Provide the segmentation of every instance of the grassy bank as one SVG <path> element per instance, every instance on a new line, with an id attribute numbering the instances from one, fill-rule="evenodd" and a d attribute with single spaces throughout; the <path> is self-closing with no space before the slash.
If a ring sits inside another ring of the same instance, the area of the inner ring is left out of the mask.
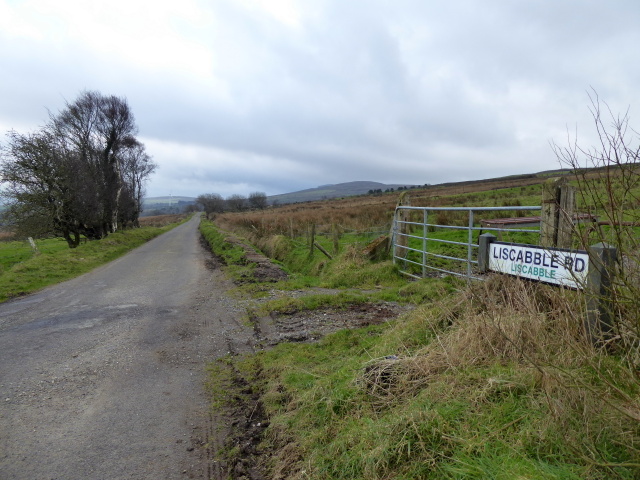
<path id="1" fill-rule="evenodd" d="M 251 295 L 257 296 L 274 288 L 281 290 L 294 290 L 312 287 L 342 290 L 341 293 L 333 295 L 309 295 L 302 298 L 286 298 L 264 304 L 263 309 L 269 309 L 275 313 L 285 310 L 310 310 L 324 306 L 337 307 L 341 305 L 362 303 L 369 301 L 392 301 L 417 304 L 433 296 L 434 287 L 431 281 L 408 282 L 390 260 L 372 262 L 361 253 L 365 243 L 352 244 L 348 237 L 343 238 L 344 242 L 333 259 L 329 259 L 316 248 L 311 254 L 308 244 L 278 235 L 273 237 L 257 239 L 255 247 L 279 263 L 289 275 L 289 280 L 275 284 L 265 284 L 255 283 L 242 286 L 241 290 Z M 225 264 L 227 273 L 233 278 L 240 279 L 254 268 L 242 247 L 228 242 L 226 234 L 210 221 L 202 220 L 200 230 L 212 250 Z M 449 291 L 453 291 L 463 283 L 450 277 L 445 282 Z"/>
<path id="2" fill-rule="evenodd" d="M 76 277 L 117 258 L 181 223 L 172 217 L 173 223 L 162 226 L 139 228 L 117 232 L 99 241 L 86 242 L 71 250 L 64 239 L 57 238 L 37 240 L 38 253 L 34 252 L 27 241 L 0 242 L 0 302 L 36 291 L 50 285 Z"/>
<path id="3" fill-rule="evenodd" d="M 242 401 L 252 416 L 247 423 L 265 425 L 255 457 L 268 478 L 279 479 L 549 479 L 640 479 L 640 362 L 634 347 L 635 331 L 620 329 L 621 335 L 607 350 L 594 348 L 585 342 L 581 326 L 586 313 L 582 293 L 498 276 L 487 282 L 466 286 L 448 278 L 406 282 L 387 261 L 368 262 L 355 247 L 345 246 L 332 261 L 317 252 L 310 257 L 308 245 L 277 235 L 263 241 L 261 248 L 280 260 L 294 275 L 309 279 L 308 284 L 348 289 L 331 301 L 322 298 L 284 299 L 265 303 L 261 314 L 310 309 L 340 303 L 340 297 L 352 302 L 384 299 L 413 302 L 419 307 L 402 318 L 386 324 L 338 332 L 314 344 L 286 343 L 247 358 L 226 358 L 211 367 L 211 392 L 216 406 Z M 247 456 L 241 441 L 229 445 L 228 458 Z M 633 312 L 621 310 L 621 326 L 633 325 Z M 354 296 L 349 289 L 360 289 Z"/>
<path id="4" fill-rule="evenodd" d="M 582 341 L 579 325 L 581 305 L 578 293 L 498 277 L 492 281 L 470 287 L 452 296 L 444 282 L 432 279 L 433 297 L 401 320 L 389 324 L 338 332 L 315 344 L 282 344 L 270 351 L 232 362 L 234 374 L 243 378 L 242 389 L 234 390 L 238 382 L 227 381 L 224 388 L 213 388 L 213 396 L 219 404 L 247 393 L 259 394 L 259 401 L 253 408 L 263 412 L 269 423 L 259 450 L 263 467 L 273 479 L 456 479 L 460 478 L 495 479 L 631 479 L 640 477 L 640 385 L 636 372 L 624 359 L 590 350 Z M 229 373 L 219 363 L 213 370 L 219 380 Z"/>
<path id="5" fill-rule="evenodd" d="M 617 245 L 619 258 L 610 291 L 614 335 L 605 336 L 597 348 L 585 339 L 586 296 L 581 292 L 497 276 L 479 284 L 463 285 L 445 277 L 406 282 L 388 261 L 371 262 L 363 258 L 361 245 L 332 245 L 331 236 L 316 240 L 335 256 L 331 259 L 310 250 L 307 238 L 323 224 L 328 235 L 339 229 L 369 230 L 389 220 L 393 205 L 367 199 L 291 207 L 287 210 L 221 216 L 220 226 L 251 237 L 251 241 L 287 267 L 294 277 L 308 278 L 307 285 L 359 290 L 351 301 L 392 300 L 413 302 L 418 307 L 403 317 L 385 324 L 338 332 L 312 344 L 284 343 L 250 357 L 225 359 L 212 366 L 211 388 L 217 406 L 241 400 L 251 414 L 245 423 L 263 428 L 254 454 L 239 441 L 229 446 L 228 458 L 252 458 L 272 479 L 594 479 L 640 479 L 640 260 L 638 256 L 639 193 L 635 163 L 628 169 L 589 173 L 590 177 L 578 178 L 578 210 L 598 214 L 601 223 L 575 229 L 574 243 L 584 247 L 601 241 Z M 495 191 L 457 192 L 453 195 L 424 197 L 425 205 L 539 205 L 539 186 L 522 185 Z M 295 298 L 265 303 L 261 315 L 314 308 L 314 301 Z M 456 224 L 455 215 L 448 213 L 444 223 Z M 445 239 L 456 240 L 449 233 L 435 231 Z"/>

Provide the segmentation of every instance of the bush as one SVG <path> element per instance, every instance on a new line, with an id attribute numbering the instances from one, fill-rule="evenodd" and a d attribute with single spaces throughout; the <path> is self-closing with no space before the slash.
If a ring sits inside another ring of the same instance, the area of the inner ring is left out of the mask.
<path id="1" fill-rule="evenodd" d="M 600 241 L 615 246 L 618 252 L 618 260 L 615 265 L 613 283 L 607 296 L 613 300 L 612 310 L 614 319 L 613 334 L 604 340 L 607 347 L 625 355 L 631 365 L 640 366 L 640 209 L 640 157 L 640 140 L 636 131 L 630 127 L 628 114 L 616 116 L 607 107 L 610 123 L 606 126 L 598 96 L 594 95 L 591 99 L 591 111 L 599 140 L 599 147 L 585 148 L 578 145 L 577 140 L 571 141 L 568 147 L 554 146 L 555 153 L 561 163 L 574 170 L 578 187 L 579 208 L 599 218 L 599 223 L 587 227 L 576 226 L 575 236 L 580 238 L 583 250 Z"/>

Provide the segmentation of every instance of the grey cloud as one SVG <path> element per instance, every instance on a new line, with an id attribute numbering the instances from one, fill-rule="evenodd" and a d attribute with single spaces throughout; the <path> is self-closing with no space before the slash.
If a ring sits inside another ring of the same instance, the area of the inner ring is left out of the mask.
<path id="1" fill-rule="evenodd" d="M 5 66 L 1 91 L 0 123 L 39 124 L 46 116 L 45 106 L 54 110 L 86 88 L 128 97 L 144 137 L 174 146 L 168 150 L 159 142 L 152 153 L 162 163 L 149 191 L 175 187 L 196 194 L 207 185 L 278 193 L 325 183 L 366 179 L 394 183 L 431 183 L 501 175 L 557 167 L 547 141 L 567 124 L 588 125 L 587 91 L 591 85 L 617 110 L 638 98 L 640 69 L 634 47 L 639 43 L 640 6 L 634 1 L 511 2 L 479 3 L 475 1 L 429 2 L 415 0 L 356 2 L 308 1 L 316 13 L 297 28 L 282 27 L 278 22 L 230 1 L 203 4 L 205 22 L 189 33 L 203 46 L 212 48 L 210 77 L 196 78 L 169 66 L 154 72 L 117 56 L 101 56 L 77 44 L 65 44 L 61 50 L 23 40 L 0 52 L 0 59 Z M 196 152 L 188 163 L 180 157 L 180 147 Z"/>

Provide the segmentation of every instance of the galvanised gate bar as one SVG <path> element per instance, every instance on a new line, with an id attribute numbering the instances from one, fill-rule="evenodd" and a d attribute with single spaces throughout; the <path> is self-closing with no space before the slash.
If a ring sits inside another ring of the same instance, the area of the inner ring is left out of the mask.
<path id="1" fill-rule="evenodd" d="M 541 206 L 472 207 L 426 207 L 398 206 L 395 211 L 392 242 L 394 263 L 401 266 L 401 273 L 414 278 L 426 277 L 429 270 L 465 277 L 469 279 L 480 279 L 476 276 L 477 268 L 477 239 L 478 234 L 484 232 L 497 232 L 500 237 L 504 232 L 509 234 L 518 233 L 540 235 L 539 217 L 535 217 L 533 222 L 538 224 L 517 229 L 519 222 L 514 219 L 514 228 L 508 227 L 508 219 L 501 219 L 499 228 L 492 222 L 485 220 L 486 227 L 480 224 L 480 219 L 485 212 L 526 211 L 541 211 Z M 441 212 L 452 212 L 466 216 L 461 225 L 453 225 L 445 222 L 437 223 L 436 216 Z M 452 236 L 441 233 L 448 230 L 460 232 L 462 238 L 441 238 Z M 467 253 L 450 253 L 442 246 L 455 246 L 454 250 Z M 462 268 L 456 270 L 449 266 L 460 265 Z M 409 269 L 412 265 L 417 268 Z"/>

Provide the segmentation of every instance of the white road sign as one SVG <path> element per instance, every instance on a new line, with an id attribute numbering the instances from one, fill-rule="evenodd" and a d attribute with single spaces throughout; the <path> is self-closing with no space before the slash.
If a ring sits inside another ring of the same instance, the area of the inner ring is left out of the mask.
<path id="1" fill-rule="evenodd" d="M 581 251 L 566 251 L 540 247 L 520 245 L 512 245 L 493 241 L 490 245 L 489 260 L 489 269 L 495 271 L 521 277 L 569 287 L 582 289 L 586 283 L 589 263 L 588 253 Z"/>

